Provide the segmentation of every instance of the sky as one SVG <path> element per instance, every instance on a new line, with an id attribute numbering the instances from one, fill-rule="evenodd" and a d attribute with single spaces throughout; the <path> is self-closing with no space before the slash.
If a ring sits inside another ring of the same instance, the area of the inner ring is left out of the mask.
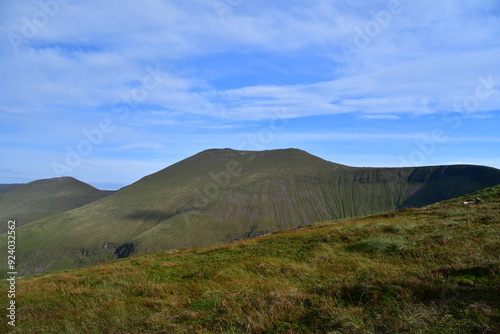
<path id="1" fill-rule="evenodd" d="M 208 148 L 229 148 L 247 150 L 298 148 L 330 161 L 352 166 L 375 167 L 397 167 L 452 164 L 475 164 L 500 168 L 500 4 L 497 0 L 432 1 L 388 0 L 383 1 L 331 0 L 83 0 L 1 0 L 0 8 L 0 183 L 24 183 L 39 179 L 70 175 L 101 189 L 117 189 Z"/>

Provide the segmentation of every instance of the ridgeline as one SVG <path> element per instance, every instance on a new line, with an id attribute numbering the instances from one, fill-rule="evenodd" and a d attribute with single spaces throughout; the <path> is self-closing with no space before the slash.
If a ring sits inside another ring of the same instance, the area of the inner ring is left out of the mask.
<path id="1" fill-rule="evenodd" d="M 380 212 L 422 206 L 500 184 L 500 170 L 487 167 L 462 165 L 402 168 L 355 168 L 329 162 L 297 149 L 278 150 L 255 152 L 224 149 L 205 151 L 149 176 L 104 198 L 79 208 L 33 222 L 18 229 L 18 243 L 19 273 L 23 275 L 73 268 L 137 254 L 162 250 L 219 244 L 263 235 L 286 229 L 334 219 L 364 216 Z M 0 247 L 4 247 L 5 239 L 1 237 Z"/>

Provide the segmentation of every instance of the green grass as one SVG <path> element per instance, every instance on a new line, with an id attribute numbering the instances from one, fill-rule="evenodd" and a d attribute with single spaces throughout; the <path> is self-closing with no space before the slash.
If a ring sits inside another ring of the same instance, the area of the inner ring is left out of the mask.
<path id="1" fill-rule="evenodd" d="M 454 200 L 430 206 L 425 209 L 411 209 L 354 219 L 323 223 L 223 245 L 146 254 L 74 270 L 18 279 L 18 318 L 15 333 L 448 333 L 498 333 L 500 329 L 500 223 L 500 186 L 473 195 L 485 199 L 484 204 L 460 205 Z M 6 292 L 1 290 L 2 305 L 7 305 Z M 4 321 L 0 330 L 8 331 Z"/>
<path id="2" fill-rule="evenodd" d="M 347 249 L 354 251 L 362 252 L 367 253 L 397 253 L 403 250 L 407 242 L 402 238 L 383 236 L 384 237 L 379 237 L 362 239 L 358 242 L 348 246 Z"/>

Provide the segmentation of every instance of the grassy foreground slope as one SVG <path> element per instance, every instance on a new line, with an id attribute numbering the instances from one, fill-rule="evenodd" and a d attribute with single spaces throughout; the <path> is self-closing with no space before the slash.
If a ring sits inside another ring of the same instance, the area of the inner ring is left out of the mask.
<path id="1" fill-rule="evenodd" d="M 111 194 L 113 192 L 99 190 L 85 183 L 70 177 L 61 177 L 57 178 L 39 180 L 22 185 L 10 191 L 0 195 L 0 230 L 6 230 L 8 220 L 15 219 L 18 227 L 38 219 L 47 217 L 83 206 Z"/>
<path id="2" fill-rule="evenodd" d="M 300 150 L 292 149 L 255 152 L 227 150 L 204 151 L 145 178 L 107 197 L 80 208 L 31 223 L 18 229 L 18 254 L 21 264 L 18 270 L 22 275 L 72 268 L 136 254 L 161 250 L 218 244 L 327 220 L 360 216 L 412 206 L 423 205 L 458 196 L 500 183 L 500 171 L 494 168 L 461 165 L 405 168 L 354 168 L 326 161 Z M 1 248 L 5 238 L 0 238 Z"/>
<path id="3" fill-rule="evenodd" d="M 500 185 L 472 195 L 484 199 L 480 204 L 458 205 L 470 196 L 439 203 L 422 209 L 408 209 L 360 218 L 319 224 L 225 245 L 146 254 L 70 271 L 20 279 L 17 283 L 17 333 L 297 333 L 500 333 Z M 6 291 L 0 291 L 3 305 L 7 305 Z M 0 328 L 8 330 L 4 321 Z"/>

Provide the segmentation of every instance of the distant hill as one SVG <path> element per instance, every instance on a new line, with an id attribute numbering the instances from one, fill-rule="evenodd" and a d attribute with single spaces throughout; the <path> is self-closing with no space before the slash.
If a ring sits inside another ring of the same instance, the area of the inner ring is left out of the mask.
<path id="1" fill-rule="evenodd" d="M 24 184 L 0 184 L 0 195 L 4 193 L 8 192 L 17 188 L 23 185 Z"/>
<path id="2" fill-rule="evenodd" d="M 424 209 L 404 209 L 357 219 L 327 222 L 224 245 L 150 253 L 74 270 L 18 279 L 16 298 L 18 313 L 15 333 L 174 333 L 178 334 L 227 333 L 400 333 L 500 333 L 500 275 L 500 220 L 500 185 L 465 197 L 428 206 Z M 9 305 L 7 280 L 0 280 L 0 304 Z M 5 317 L 0 323 L 0 332 L 11 332 Z M 479 197 L 484 201 L 474 204 L 462 205 L 469 198 Z"/>
<path id="3" fill-rule="evenodd" d="M 276 150 L 256 152 L 227 150 L 204 151 L 147 177 L 100 200 L 74 210 L 34 222 L 18 230 L 19 237 L 18 252 L 20 260 L 19 272 L 25 274 L 39 273 L 48 270 L 72 268 L 139 253 L 168 249 L 218 244 L 253 237 L 320 221 L 359 216 L 416 206 L 421 206 L 462 195 L 500 183 L 500 171 L 494 168 L 462 165 L 402 168 L 355 168 L 329 162 L 297 149 Z"/>
<path id="4" fill-rule="evenodd" d="M 40 180 L 19 186 L 10 191 L 0 195 L 0 222 L 1 220 L 0 230 L 5 230 L 7 221 L 11 219 L 16 219 L 17 227 L 31 222 L 35 220 L 77 208 L 109 195 L 111 191 L 102 191 L 82 182 L 70 177 L 57 178 Z"/>

